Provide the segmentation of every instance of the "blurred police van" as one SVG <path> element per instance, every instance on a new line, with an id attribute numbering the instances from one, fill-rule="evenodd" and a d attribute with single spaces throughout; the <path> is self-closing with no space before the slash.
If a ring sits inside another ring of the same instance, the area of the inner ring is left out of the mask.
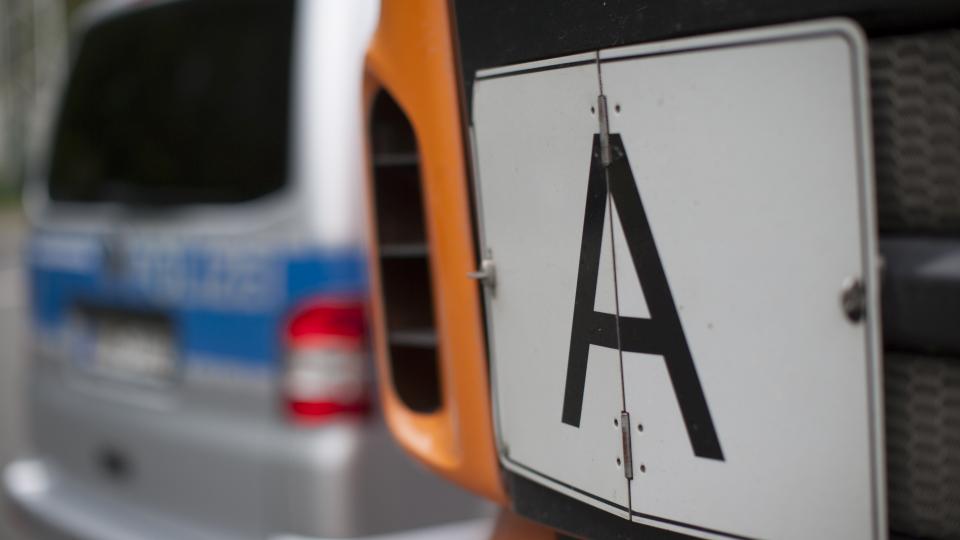
<path id="1" fill-rule="evenodd" d="M 377 413 L 366 335 L 366 275 L 361 186 L 365 168 L 360 114 L 365 50 L 378 16 L 375 2 L 181 0 L 176 2 L 97 2 L 78 15 L 72 64 L 49 143 L 24 197 L 32 229 L 26 249 L 32 314 L 30 421 L 35 454 L 6 468 L 4 489 L 30 523 L 74 537 L 105 539 L 261 538 L 284 534 L 352 538 L 467 518 L 481 510 L 475 500 L 424 472 L 395 446 Z"/>

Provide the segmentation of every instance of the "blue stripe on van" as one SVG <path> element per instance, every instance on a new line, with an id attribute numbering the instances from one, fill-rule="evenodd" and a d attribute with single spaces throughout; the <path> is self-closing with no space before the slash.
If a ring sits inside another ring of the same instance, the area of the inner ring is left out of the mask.
<path id="1" fill-rule="evenodd" d="M 365 261 L 361 250 L 324 250 L 287 247 L 244 251 L 235 247 L 225 250 L 216 246 L 176 245 L 159 248 L 150 245 L 130 247 L 123 272 L 109 270 L 102 246 L 94 236 L 37 234 L 29 241 L 27 254 L 33 322 L 45 335 L 55 335 L 66 330 L 72 308 L 80 303 L 156 310 L 170 314 L 178 329 L 180 347 L 187 361 L 200 358 L 265 367 L 277 365 L 281 352 L 283 324 L 293 308 L 306 300 L 317 295 L 348 296 L 364 295 L 366 289 Z"/>

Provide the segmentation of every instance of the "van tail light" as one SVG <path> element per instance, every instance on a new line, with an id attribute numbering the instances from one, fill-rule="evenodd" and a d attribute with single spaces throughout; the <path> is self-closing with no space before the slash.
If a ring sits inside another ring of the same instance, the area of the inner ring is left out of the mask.
<path id="1" fill-rule="evenodd" d="M 282 394 L 287 415 L 293 422 L 301 424 L 316 424 L 341 416 L 367 416 L 370 411 L 370 399 L 368 373 L 368 354 L 364 305 L 360 301 L 323 299 L 309 303 L 296 311 L 290 319 L 285 330 L 286 352 L 285 367 L 282 379 Z"/>

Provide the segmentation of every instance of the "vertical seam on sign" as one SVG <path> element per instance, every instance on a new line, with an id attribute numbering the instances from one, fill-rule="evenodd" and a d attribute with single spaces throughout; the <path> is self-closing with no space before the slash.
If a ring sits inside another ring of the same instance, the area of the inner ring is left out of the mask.
<path id="1" fill-rule="evenodd" d="M 604 177 L 606 186 L 608 211 L 609 239 L 610 243 L 613 274 L 614 297 L 617 346 L 620 374 L 621 404 L 621 410 L 626 411 L 621 335 L 620 326 L 619 292 L 618 288 L 617 267 L 613 216 L 614 208 L 614 202 L 612 196 L 608 166 L 604 164 Z M 600 91 L 600 100 L 605 101 L 599 57 L 599 51 L 597 51 L 597 73 Z M 607 115 L 607 106 L 598 107 L 598 115 Z M 609 132 L 609 119 L 601 119 L 601 124 Z"/>
<path id="2" fill-rule="evenodd" d="M 600 52 L 598 49 L 595 53 L 595 62 L 597 70 L 597 76 L 599 88 L 599 94 L 603 96 L 603 85 L 601 73 L 600 58 Z"/>
<path id="3" fill-rule="evenodd" d="M 613 283 L 617 347 L 621 401 L 621 422 L 626 411 L 625 386 L 623 363 L 623 352 L 621 339 L 619 297 L 616 254 L 613 216 L 614 208 L 609 172 L 609 163 L 603 163 L 608 213 L 609 238 L 611 250 L 611 259 L 613 274 Z M 608 110 L 604 93 L 599 51 L 596 51 L 597 76 L 599 89 L 598 106 L 598 116 L 601 138 L 609 138 L 609 123 Z M 632 463 L 632 455 L 626 456 L 627 451 L 632 454 L 632 444 L 625 444 L 623 437 L 631 437 L 630 426 L 621 426 L 621 445 L 623 456 L 624 475 L 626 483 L 627 506 L 630 510 L 631 516 L 627 517 L 632 522 L 632 493 L 631 486 L 633 474 L 627 475 L 627 463 Z M 606 133 L 601 132 L 606 129 Z"/>
<path id="4" fill-rule="evenodd" d="M 604 171 L 607 190 L 607 203 L 609 207 L 608 217 L 609 233 L 609 238 L 611 245 L 611 252 L 613 275 L 617 345 L 618 356 L 620 367 L 620 377 L 621 399 L 622 411 L 626 410 L 623 368 L 622 345 L 621 341 L 620 320 L 619 297 L 617 267 L 613 216 L 614 210 L 614 204 L 610 187 L 609 171 Z"/>

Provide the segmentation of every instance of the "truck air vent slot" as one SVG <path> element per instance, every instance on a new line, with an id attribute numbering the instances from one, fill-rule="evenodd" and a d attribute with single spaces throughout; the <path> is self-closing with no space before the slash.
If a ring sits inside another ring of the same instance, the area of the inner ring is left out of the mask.
<path id="1" fill-rule="evenodd" d="M 424 213 L 424 204 L 416 139 L 409 121 L 396 103 L 382 91 L 374 102 L 371 124 L 373 178 L 372 183 L 375 211 L 378 260 L 392 383 L 398 396 L 410 410 L 430 412 L 439 408 L 441 401 L 437 340 L 431 284 L 431 273 Z"/>

